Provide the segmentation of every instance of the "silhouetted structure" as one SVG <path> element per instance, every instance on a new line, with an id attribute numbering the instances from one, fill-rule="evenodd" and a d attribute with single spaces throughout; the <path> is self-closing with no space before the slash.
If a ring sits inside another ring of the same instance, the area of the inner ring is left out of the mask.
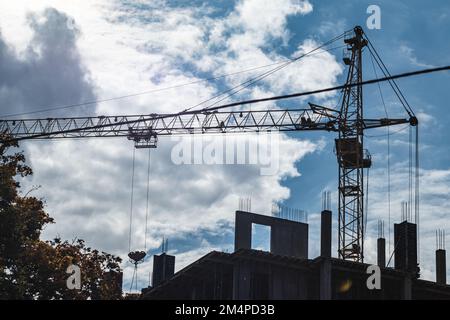
<path id="1" fill-rule="evenodd" d="M 154 255 L 153 265 L 152 284 L 153 287 L 157 286 L 164 281 L 170 278 L 174 275 L 175 265 L 175 256 L 169 255 L 164 252 L 160 255 Z"/>
<path id="2" fill-rule="evenodd" d="M 320 254 L 322 257 L 331 258 L 332 235 L 332 212 L 329 210 L 323 210 L 321 214 L 321 249 Z"/>
<path id="3" fill-rule="evenodd" d="M 304 258 L 308 257 L 308 224 L 274 217 L 267 216 L 241 211 L 236 211 L 235 228 L 235 249 L 251 249 L 252 224 L 256 224 L 268 226 L 271 228 L 270 239 L 270 251 L 276 254 Z"/>
<path id="4" fill-rule="evenodd" d="M 411 263 L 404 263 L 403 257 L 415 257 L 411 250 L 417 247 L 410 241 L 415 241 L 416 237 L 410 236 L 408 245 L 400 244 L 400 252 L 397 257 L 398 268 L 381 267 L 381 290 L 369 290 L 366 283 L 369 276 L 367 272 L 368 264 L 329 257 L 331 243 L 328 239 L 331 232 L 330 211 L 325 209 L 322 213 L 321 248 L 321 256 L 311 260 L 302 254 L 297 256 L 296 252 L 305 252 L 291 249 L 289 255 L 248 249 L 251 244 L 246 241 L 249 230 L 248 224 L 265 222 L 272 227 L 286 223 L 281 219 L 270 217 L 266 220 L 255 214 L 238 211 L 236 215 L 236 226 L 241 229 L 236 231 L 236 249 L 235 253 L 211 252 L 175 274 L 171 279 L 146 291 L 143 295 L 143 299 L 297 299 L 335 299 L 339 300 L 352 299 L 450 299 L 450 286 L 418 279 L 403 267 L 414 266 L 414 258 Z M 403 237 L 409 233 L 402 233 L 405 229 L 411 233 L 415 226 L 409 222 L 406 226 L 402 223 L 397 231 L 397 240 L 401 243 L 406 241 Z M 301 223 L 289 221 L 298 224 L 299 232 L 307 232 L 307 226 Z M 304 240 L 287 243 L 287 247 L 297 244 L 301 246 L 305 243 Z M 245 246 L 241 245 L 243 237 Z"/>
<path id="5" fill-rule="evenodd" d="M 414 274 L 418 275 L 419 271 L 417 261 L 417 228 L 416 224 L 411 223 L 407 221 L 403 221 L 402 223 L 398 224 L 394 224 L 394 243 L 395 247 L 394 251 L 395 259 L 395 269 L 400 270 Z"/>
<path id="6" fill-rule="evenodd" d="M 437 230 L 436 233 L 436 281 L 438 284 L 445 285 L 446 283 L 446 261 L 445 238 L 445 230 Z"/>

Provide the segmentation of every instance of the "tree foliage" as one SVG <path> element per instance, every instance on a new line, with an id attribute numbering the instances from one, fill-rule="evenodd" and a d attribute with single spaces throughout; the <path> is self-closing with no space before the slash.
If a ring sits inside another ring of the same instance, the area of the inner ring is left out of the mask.
<path id="1" fill-rule="evenodd" d="M 80 239 L 69 242 L 57 238 L 51 241 L 44 241 L 40 239 L 41 233 L 45 225 L 55 222 L 45 211 L 43 200 L 35 197 L 20 194 L 21 187 L 19 179 L 32 175 L 32 169 L 26 165 L 23 152 L 11 152 L 12 148 L 18 147 L 17 143 L 8 139 L 6 135 L 0 135 L 0 299 L 116 299 L 121 298 L 119 283 L 113 280 L 120 276 L 120 265 L 121 259 L 110 254 L 96 250 L 86 246 L 84 241 Z M 81 289 L 68 289 L 66 282 L 70 274 L 66 273 L 67 268 L 73 264 L 77 265 L 81 271 Z"/>

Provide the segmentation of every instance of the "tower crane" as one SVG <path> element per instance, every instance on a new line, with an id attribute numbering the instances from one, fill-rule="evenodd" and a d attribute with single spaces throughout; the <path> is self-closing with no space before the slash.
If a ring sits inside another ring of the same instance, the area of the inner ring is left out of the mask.
<path id="1" fill-rule="evenodd" d="M 309 103 L 309 108 L 260 110 L 242 110 L 224 111 L 229 107 L 254 103 L 269 99 L 253 100 L 197 110 L 187 110 L 172 114 L 131 115 L 32 119 L 0 119 L 0 131 L 17 141 L 39 139 L 114 137 L 125 137 L 134 142 L 136 148 L 157 148 L 158 137 L 170 135 L 243 133 L 267 132 L 320 131 L 334 132 L 338 135 L 335 140 L 335 150 L 339 169 L 338 204 L 338 253 L 340 258 L 362 262 L 364 258 L 364 169 L 370 167 L 372 163 L 370 154 L 364 147 L 364 131 L 370 129 L 405 124 L 417 126 L 418 122 L 411 108 L 406 108 L 408 116 L 404 118 L 395 118 L 369 119 L 364 117 L 363 107 L 362 53 L 364 48 L 374 49 L 361 27 L 356 27 L 345 37 L 346 51 L 344 62 L 348 67 L 347 79 L 345 84 L 341 86 L 342 98 L 340 110 Z M 380 60 L 380 66 L 385 72 L 385 78 L 367 82 L 388 81 L 400 99 L 404 98 L 388 71 Z"/>

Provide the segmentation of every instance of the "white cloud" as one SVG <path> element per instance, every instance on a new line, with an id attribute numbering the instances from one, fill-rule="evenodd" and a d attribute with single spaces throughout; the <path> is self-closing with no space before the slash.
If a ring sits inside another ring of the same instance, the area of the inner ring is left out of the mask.
<path id="1" fill-rule="evenodd" d="M 242 27 L 247 35 L 252 35 L 241 45 L 246 45 L 253 44 L 262 45 L 262 42 L 270 40 L 270 37 L 281 38 L 286 39 L 288 32 L 285 28 L 287 17 L 291 15 L 301 14 L 304 15 L 310 13 L 313 9 L 311 4 L 307 1 L 283 0 L 277 2 L 268 0 L 249 0 L 245 1 L 240 1 L 236 7 L 236 14 L 231 16 L 231 26 Z"/>
<path id="2" fill-rule="evenodd" d="M 421 128 L 427 128 L 431 125 L 435 124 L 436 123 L 436 119 L 430 114 L 423 111 L 419 111 L 416 116 L 417 116 L 418 119 L 421 126 Z"/>

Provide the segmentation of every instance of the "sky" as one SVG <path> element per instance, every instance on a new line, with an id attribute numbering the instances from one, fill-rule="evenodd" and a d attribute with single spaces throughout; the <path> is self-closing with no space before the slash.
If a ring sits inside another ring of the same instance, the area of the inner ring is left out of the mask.
<path id="1" fill-rule="evenodd" d="M 194 84 L 86 106 L 15 116 L 20 117 L 57 117 L 165 113 L 183 110 L 266 71 L 268 67 L 210 81 L 200 80 L 271 64 L 298 56 L 359 24 L 363 27 L 392 74 L 450 64 L 450 4 L 446 1 L 339 1 L 264 0 L 208 1 L 118 1 L 95 0 L 87 1 L 0 1 L 0 117 L 37 111 L 58 106 L 105 99 L 194 82 Z M 124 260 L 124 289 L 128 291 L 133 269 L 126 256 L 129 250 L 146 250 L 149 254 L 138 270 L 139 287 L 147 286 L 152 268 L 152 255 L 159 252 L 163 237 L 169 238 L 169 253 L 176 255 L 176 270 L 180 269 L 212 250 L 233 251 L 234 213 L 238 208 L 239 198 L 251 198 L 253 213 L 271 214 L 272 203 L 277 203 L 307 211 L 310 228 L 309 257 L 316 257 L 319 251 L 319 229 L 322 191 L 331 190 L 335 240 L 333 253 L 336 257 L 337 189 L 337 163 L 333 151 L 335 135 L 325 132 L 278 134 L 277 173 L 262 176 L 259 165 L 178 165 L 172 162 L 173 150 L 179 140 L 160 137 L 158 149 L 151 149 L 148 224 L 145 232 L 148 150 L 136 150 L 131 246 L 129 240 L 133 144 L 125 139 L 104 139 L 29 141 L 20 144 L 34 170 L 33 178 L 23 181 L 23 194 L 35 186 L 41 186 L 31 194 L 45 199 L 46 209 L 57 222 L 44 230 L 43 238 L 85 239 L 88 245 L 121 256 Z M 450 74 L 446 72 L 398 80 L 399 85 L 420 122 L 420 261 L 422 278 L 434 280 L 435 229 L 450 229 L 447 204 L 450 199 L 450 156 L 448 139 L 450 115 L 446 112 Z M 376 263 L 377 220 L 385 221 L 389 256 L 392 251 L 393 228 L 388 226 L 401 221 L 401 201 L 408 200 L 408 127 L 390 128 L 389 146 L 386 128 L 366 133 L 365 145 L 372 154 L 373 166 L 370 170 L 365 262 Z M 342 60 L 342 43 L 337 43 L 338 48 L 301 59 L 223 102 L 312 90 L 345 83 L 346 70 Z M 256 109 L 306 107 L 309 101 L 338 109 L 338 92 L 244 107 Z M 381 118 L 386 115 L 377 85 L 364 87 L 364 110 L 366 117 Z M 389 117 L 406 117 L 406 114 L 386 84 L 380 86 Z M 381 28 L 370 30 L 366 27 L 368 5 L 379 5 L 381 12 Z M 365 54 L 363 78 L 367 79 L 376 77 L 369 56 Z M 263 246 L 267 239 L 267 232 L 255 230 L 255 247 Z M 226 137 L 227 141 L 259 141 L 256 135 Z M 388 157 L 390 165 L 390 215 L 388 201 Z"/>

